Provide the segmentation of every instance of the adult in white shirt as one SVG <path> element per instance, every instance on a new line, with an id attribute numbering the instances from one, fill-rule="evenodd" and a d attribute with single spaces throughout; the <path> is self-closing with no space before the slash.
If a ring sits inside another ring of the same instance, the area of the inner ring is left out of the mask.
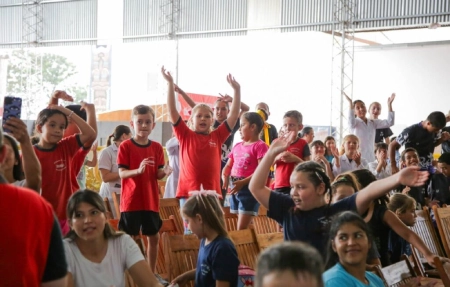
<path id="1" fill-rule="evenodd" d="M 172 173 L 167 177 L 164 195 L 163 198 L 175 198 L 178 184 L 179 174 L 179 140 L 174 136 L 166 142 L 166 151 L 168 155 L 169 161 L 169 165 L 172 169 Z"/>
<path id="2" fill-rule="evenodd" d="M 335 176 L 345 172 L 360 169 L 368 169 L 368 164 L 366 159 L 362 157 L 361 153 L 359 151 L 359 140 L 357 136 L 351 134 L 344 137 L 339 159 L 338 161 L 337 158 L 333 159 L 333 172 Z"/>
<path id="3" fill-rule="evenodd" d="M 366 107 L 363 101 L 359 100 L 352 101 L 348 96 L 344 94 L 350 105 L 348 117 L 348 123 L 350 132 L 358 137 L 360 141 L 361 151 L 362 157 L 371 162 L 376 160 L 373 151 L 375 140 L 376 129 L 387 128 L 395 124 L 395 115 L 392 107 L 392 103 L 396 97 L 394 92 L 388 99 L 388 105 L 389 111 L 387 120 L 373 119 L 369 119 L 366 117 L 367 111 Z"/>
<path id="4" fill-rule="evenodd" d="M 375 175 L 377 179 L 380 179 L 385 178 L 391 175 L 392 175 L 391 166 L 387 162 L 387 157 L 388 145 L 384 143 L 377 143 L 375 149 L 375 153 L 377 160 L 368 164 L 369 168 L 370 171 Z"/>
<path id="5" fill-rule="evenodd" d="M 102 197 L 106 197 L 109 201 L 111 206 L 113 206 L 112 194 L 115 192 L 119 195 L 118 199 L 120 200 L 121 188 L 121 179 L 118 172 L 117 158 L 118 148 L 122 141 L 131 138 L 131 131 L 129 127 L 124 125 L 118 125 L 113 132 L 109 137 L 107 141 L 107 147 L 103 149 L 100 155 L 98 162 L 98 167 L 101 175 L 102 181 L 101 187 L 99 192 Z M 115 219 L 119 216 L 116 212 L 114 208 L 112 208 L 112 212 Z"/>
<path id="6" fill-rule="evenodd" d="M 137 245 L 130 236 L 120 232 L 116 232 L 106 221 L 106 210 L 101 197 L 98 193 L 88 190 L 82 190 L 73 194 L 68 203 L 67 212 L 69 223 L 71 230 L 66 236 L 64 243 L 66 256 L 68 263 L 68 270 L 69 286 L 83 287 L 88 286 L 106 286 L 125 287 L 125 269 L 129 272 L 133 280 L 139 287 L 150 286 L 162 286 L 157 280 Z"/>

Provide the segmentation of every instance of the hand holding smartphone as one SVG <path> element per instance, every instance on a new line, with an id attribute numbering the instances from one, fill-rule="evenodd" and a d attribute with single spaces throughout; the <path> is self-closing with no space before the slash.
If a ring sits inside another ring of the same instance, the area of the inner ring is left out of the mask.
<path id="1" fill-rule="evenodd" d="M 15 117 L 20 119 L 21 115 L 22 103 L 22 99 L 18 97 L 9 96 L 5 96 L 4 100 L 3 109 L 2 126 L 4 126 L 7 120 L 11 117 Z M 7 129 L 3 128 L 5 132 L 9 133 L 11 132 Z"/>

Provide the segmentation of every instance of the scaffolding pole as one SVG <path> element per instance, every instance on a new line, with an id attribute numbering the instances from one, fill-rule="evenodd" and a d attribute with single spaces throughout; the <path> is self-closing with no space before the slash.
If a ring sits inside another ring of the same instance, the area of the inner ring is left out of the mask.
<path id="1" fill-rule="evenodd" d="M 330 132 L 335 138 L 338 143 L 342 143 L 342 139 L 348 132 L 348 128 L 347 121 L 349 105 L 344 96 L 344 92 L 352 99 L 353 89 L 353 72 L 354 50 L 354 37 L 356 13 L 356 0 L 334 0 L 333 7 L 333 16 L 334 20 L 332 34 L 332 60 L 331 107 Z"/>

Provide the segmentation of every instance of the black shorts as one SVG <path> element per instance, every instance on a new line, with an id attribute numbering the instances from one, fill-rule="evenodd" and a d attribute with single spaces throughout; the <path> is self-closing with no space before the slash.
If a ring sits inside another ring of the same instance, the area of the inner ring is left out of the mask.
<path id="1" fill-rule="evenodd" d="M 156 235 L 159 231 L 162 225 L 162 221 L 160 217 L 158 212 L 150 211 L 131 211 L 127 212 L 122 212 L 120 217 L 119 224 L 119 229 L 132 236 L 140 235 L 139 234 L 142 230 L 142 235 L 151 236 Z"/>

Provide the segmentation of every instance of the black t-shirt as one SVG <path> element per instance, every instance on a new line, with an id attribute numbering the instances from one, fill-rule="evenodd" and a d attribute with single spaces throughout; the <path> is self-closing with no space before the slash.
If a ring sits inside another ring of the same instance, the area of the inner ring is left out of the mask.
<path id="1" fill-rule="evenodd" d="M 393 135 L 393 133 L 391 129 L 389 128 L 385 128 L 381 129 L 376 129 L 375 138 L 375 143 L 380 143 L 384 142 L 384 139 L 389 137 Z"/>
<path id="2" fill-rule="evenodd" d="M 222 145 L 221 151 L 221 155 L 222 167 L 223 168 L 228 160 L 228 155 L 231 151 L 233 144 L 235 133 L 239 130 L 240 126 L 240 119 L 238 119 L 233 129 L 232 130 L 230 135 Z M 219 127 L 221 123 L 220 123 L 216 120 L 215 120 L 213 125 L 214 129 L 218 128 Z"/>
<path id="3" fill-rule="evenodd" d="M 449 140 L 442 142 L 441 146 L 442 150 L 442 153 L 446 152 L 450 152 L 450 140 Z M 445 131 L 450 133 L 450 126 L 446 127 L 445 126 L 442 130 L 443 132 Z"/>
<path id="4" fill-rule="evenodd" d="M 387 240 L 389 233 L 389 227 L 384 224 L 383 219 L 387 208 L 385 204 L 380 202 L 376 199 L 374 206 L 373 214 L 368 223 L 373 235 L 374 241 L 377 246 L 377 249 L 380 255 L 380 260 L 383 266 L 388 266 L 389 259 L 388 254 L 388 240 Z"/>
<path id="5" fill-rule="evenodd" d="M 450 178 L 445 176 L 445 175 L 438 173 L 431 175 L 431 180 L 429 185 L 428 186 L 428 194 L 430 198 L 430 200 L 437 200 L 439 201 L 439 205 L 445 204 L 450 205 Z"/>
<path id="6" fill-rule="evenodd" d="M 406 149 L 408 147 L 414 148 L 418 152 L 420 165 L 423 167 L 427 167 L 432 164 L 434 150 L 436 141 L 440 138 L 440 134 L 432 133 L 429 132 L 423 127 L 422 122 L 406 128 L 397 136 L 396 140 L 400 145 L 404 145 Z"/>
<path id="7" fill-rule="evenodd" d="M 48 253 L 47 261 L 44 272 L 42 282 L 46 282 L 56 280 L 64 277 L 67 273 L 67 262 L 65 257 L 65 253 L 60 229 L 59 224 L 56 218 L 55 218 L 51 234 L 50 243 Z"/>
<path id="8" fill-rule="evenodd" d="M 272 143 L 274 139 L 278 138 L 278 132 L 276 128 L 273 124 L 269 124 L 269 126 L 270 126 L 268 130 L 269 138 L 269 144 L 271 144 Z M 265 139 L 264 130 L 262 130 L 260 137 L 261 140 L 265 142 Z"/>

